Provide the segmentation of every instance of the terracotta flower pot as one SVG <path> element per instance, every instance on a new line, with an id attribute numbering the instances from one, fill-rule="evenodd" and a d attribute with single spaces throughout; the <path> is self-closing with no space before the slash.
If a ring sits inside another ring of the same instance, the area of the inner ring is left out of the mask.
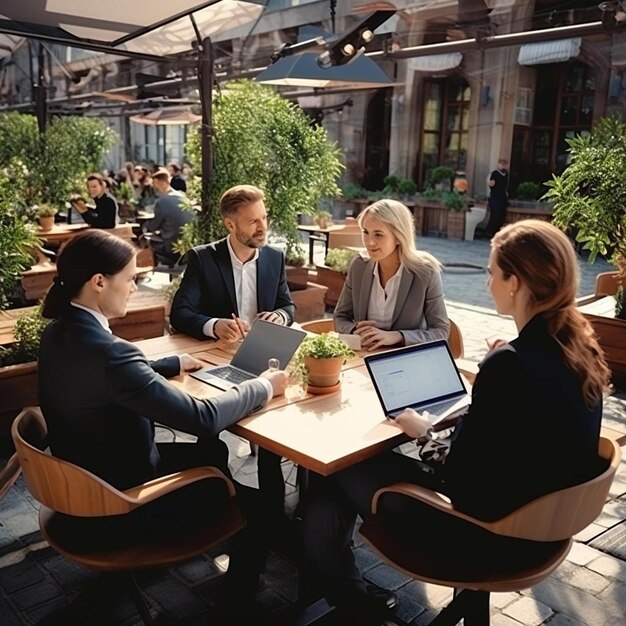
<path id="1" fill-rule="evenodd" d="M 308 382 L 310 386 L 317 387 L 331 387 L 335 386 L 339 383 L 344 357 L 338 357 L 319 359 L 306 356 L 303 361 L 308 370 Z"/>
<path id="2" fill-rule="evenodd" d="M 42 231 L 48 231 L 52 229 L 54 225 L 54 216 L 46 216 L 44 217 L 39 217 L 38 219 L 39 225 Z"/>

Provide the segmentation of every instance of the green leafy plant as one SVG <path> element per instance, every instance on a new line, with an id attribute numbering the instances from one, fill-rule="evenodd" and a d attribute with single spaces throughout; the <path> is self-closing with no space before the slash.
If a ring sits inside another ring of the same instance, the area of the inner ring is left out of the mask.
<path id="1" fill-rule="evenodd" d="M 355 356 L 355 352 L 349 348 L 347 344 L 334 332 L 306 336 L 302 342 L 293 358 L 291 367 L 293 367 L 292 374 L 297 380 L 299 378 L 302 384 L 306 384 L 308 380 L 308 370 L 305 364 L 305 357 L 320 359 L 343 357 L 343 363 Z"/>
<path id="2" fill-rule="evenodd" d="M 447 181 L 451 182 L 454 176 L 454 171 L 452 168 L 445 166 L 439 166 L 434 168 L 430 173 L 430 180 L 433 185 L 441 184 Z"/>
<path id="3" fill-rule="evenodd" d="M 341 186 L 341 194 L 344 200 L 351 200 L 359 198 L 363 198 L 367 197 L 367 191 L 360 185 L 356 183 L 346 183 Z"/>
<path id="4" fill-rule="evenodd" d="M 382 197 L 403 198 L 413 194 L 417 191 L 417 187 L 414 181 L 410 179 L 402 178 L 395 176 L 386 176 L 383 181 L 385 186 L 382 191 Z"/>
<path id="5" fill-rule="evenodd" d="M 443 198 L 443 193 L 440 191 L 430 187 L 421 192 L 420 195 L 423 199 L 432 202 L 441 202 Z"/>
<path id="6" fill-rule="evenodd" d="M 300 246 L 290 251 L 290 253 L 286 255 L 285 260 L 286 264 L 290 266 L 297 267 L 303 267 L 306 263 L 306 259 L 304 251 Z"/>
<path id="7" fill-rule="evenodd" d="M 448 209 L 456 212 L 460 212 L 466 209 L 467 205 L 465 196 L 456 191 L 452 191 L 444 194 L 443 199 L 443 203 Z"/>
<path id="8" fill-rule="evenodd" d="M 213 173 L 210 181 L 204 181 L 208 198 L 198 219 L 183 228 L 190 233 L 187 238 L 183 232 L 182 245 L 195 245 L 216 239 L 225 233 L 218 207 L 221 194 L 230 187 L 243 183 L 255 185 L 265 191 L 271 230 L 286 237 L 288 251 L 300 242 L 297 226 L 297 214 L 314 215 L 322 199 L 338 197 L 341 192 L 337 183 L 343 169 L 340 149 L 329 139 L 324 127 L 311 125 L 309 117 L 294 103 L 282 98 L 273 88 L 248 80 L 231 81 L 213 98 Z M 186 153 L 196 172 L 201 170 L 200 134 L 192 133 L 186 147 Z M 196 176 L 188 185 L 188 195 L 195 203 L 200 201 L 202 180 Z"/>
<path id="9" fill-rule="evenodd" d="M 325 265 L 330 268 L 346 275 L 354 257 L 358 254 L 356 251 L 339 248 L 333 248 L 328 251 L 325 260 Z"/>
<path id="10" fill-rule="evenodd" d="M 44 203 L 39 205 L 36 212 L 37 217 L 53 217 L 58 213 L 57 209 L 53 206 L 49 204 Z"/>
<path id="11" fill-rule="evenodd" d="M 115 192 L 115 196 L 118 201 L 122 201 L 129 202 L 133 199 L 133 190 L 132 186 L 125 182 L 122 182 L 117 188 Z"/>
<path id="12" fill-rule="evenodd" d="M 324 210 L 320 210 L 315 213 L 315 221 L 320 227 L 324 227 L 328 225 L 332 222 L 332 214 L 329 212 Z"/>
<path id="13" fill-rule="evenodd" d="M 405 196 L 410 196 L 416 193 L 417 189 L 416 183 L 411 179 L 400 179 L 398 186 L 399 193 Z"/>
<path id="14" fill-rule="evenodd" d="M 541 186 L 537 183 L 530 181 L 526 181 L 520 183 L 517 188 L 516 197 L 522 200 L 529 201 L 533 201 L 538 199 L 541 193 Z"/>
<path id="15" fill-rule="evenodd" d="M 0 346 L 0 366 L 11 365 L 33 361 L 37 359 L 42 332 L 50 321 L 42 317 L 42 303 L 36 309 L 20 317 L 15 324 L 14 331 L 15 343 L 7 348 Z"/>

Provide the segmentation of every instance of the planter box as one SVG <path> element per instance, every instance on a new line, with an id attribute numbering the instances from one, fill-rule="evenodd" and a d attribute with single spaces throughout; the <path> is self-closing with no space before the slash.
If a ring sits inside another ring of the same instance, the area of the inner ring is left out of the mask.
<path id="1" fill-rule="evenodd" d="M 454 211 L 448 209 L 447 222 L 447 238 L 453 240 L 465 240 L 465 235 L 467 211 L 468 210 Z"/>
<path id="2" fill-rule="evenodd" d="M 291 296 L 295 306 L 296 306 L 295 321 L 299 323 L 305 322 L 323 317 L 326 309 L 326 294 L 328 290 L 325 286 L 309 282 L 306 287 L 302 289 L 291 290 Z"/>
<path id="3" fill-rule="evenodd" d="M 38 395 L 38 375 L 36 362 L 30 362 L 10 366 L 0 367 L 0 397 L 2 401 L 0 408 L 0 436 L 9 436 L 12 421 L 24 407 L 39 404 Z"/>
<path id="4" fill-rule="evenodd" d="M 326 305 L 333 308 L 337 303 L 340 294 L 343 288 L 346 276 L 342 273 L 334 270 L 326 266 L 316 265 L 316 277 L 313 282 L 328 288 L 325 299 Z"/>
<path id="5" fill-rule="evenodd" d="M 610 367 L 612 374 L 612 381 L 616 387 L 623 389 L 626 387 L 626 321 L 620 319 L 610 318 L 587 314 L 582 313 L 589 321 L 597 334 L 600 345 L 604 351 L 608 366 Z"/>
<path id="6" fill-rule="evenodd" d="M 286 271 L 287 279 L 290 290 L 304 289 L 307 287 L 309 276 L 308 268 L 296 266 L 286 265 Z"/>

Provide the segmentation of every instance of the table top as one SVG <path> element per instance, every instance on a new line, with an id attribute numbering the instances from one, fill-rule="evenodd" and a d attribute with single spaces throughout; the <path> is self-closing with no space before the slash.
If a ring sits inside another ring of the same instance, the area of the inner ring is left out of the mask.
<path id="1" fill-rule="evenodd" d="M 615 308 L 616 302 L 614 296 L 605 296 L 583 305 L 579 307 L 579 311 L 584 314 L 611 318 L 615 318 Z"/>
<path id="2" fill-rule="evenodd" d="M 241 420 L 230 428 L 232 432 L 317 473 L 328 475 L 392 448 L 408 439 L 397 426 L 386 420 L 362 360 L 362 355 L 357 355 L 344 366 L 340 390 L 332 394 L 315 396 L 289 386 L 285 395 L 275 398 L 257 413 Z M 237 346 L 219 341 L 200 341 L 184 335 L 173 335 L 135 342 L 149 358 L 156 358 L 176 353 L 187 352 L 204 361 L 214 364 L 229 362 Z M 171 379 L 173 384 L 200 399 L 213 397 L 223 392 L 186 374 Z"/>
<path id="3" fill-rule="evenodd" d="M 89 224 L 84 223 L 82 224 L 56 224 L 49 230 L 42 230 L 38 228 L 37 233 L 38 237 L 50 243 L 59 243 L 71 239 L 80 233 L 87 229 L 92 228 Z M 101 229 L 124 238 L 132 238 L 133 234 L 132 228 L 139 225 L 131 223 L 117 224 L 113 229 Z"/>
<path id="4" fill-rule="evenodd" d="M 315 233 L 329 233 L 334 231 L 341 230 L 345 228 L 345 224 L 335 224 L 322 228 L 314 224 L 301 224 L 297 226 L 297 229 L 304 232 Z"/>

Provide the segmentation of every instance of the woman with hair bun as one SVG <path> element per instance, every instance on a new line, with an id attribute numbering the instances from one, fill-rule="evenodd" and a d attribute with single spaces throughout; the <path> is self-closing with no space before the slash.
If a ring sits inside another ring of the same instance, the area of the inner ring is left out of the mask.
<path id="1" fill-rule="evenodd" d="M 308 556 L 324 587 L 327 596 L 344 614 L 346 623 L 381 624 L 388 612 L 373 605 L 349 547 L 357 513 L 367 519 L 372 498 L 377 489 L 396 482 L 417 482 L 446 495 L 456 509 L 483 520 L 498 520 L 526 503 L 545 494 L 587 481 L 605 468 L 598 454 L 603 396 L 609 385 L 610 372 L 592 327 L 576 307 L 579 278 L 578 262 L 571 242 L 559 229 L 545 221 L 525 220 L 503 227 L 491 240 L 488 285 L 499 314 L 512 316 L 519 334 L 512 342 L 496 341 L 483 360 L 473 386 L 471 406 L 457 423 L 444 464 L 428 467 L 413 458 L 388 452 L 332 476 L 310 488 L 303 530 Z M 391 494 L 380 500 L 378 514 L 387 516 L 394 532 L 413 542 L 415 551 L 425 541 L 469 562 L 487 563 L 503 549 L 522 558 L 528 547 L 524 541 L 495 535 L 407 498 Z M 406 408 L 393 423 L 421 445 L 434 437 L 428 416 Z"/>
<path id="2" fill-rule="evenodd" d="M 58 275 L 44 301 L 43 316 L 54 319 L 43 332 L 39 355 L 39 399 L 48 428 L 50 449 L 54 455 L 81 466 L 122 490 L 173 472 L 197 466 L 215 465 L 228 476 L 228 448 L 218 437 L 219 433 L 284 391 L 286 382 L 285 372 L 267 372 L 211 399 L 198 400 L 168 382 L 165 378 L 204 367 L 203 363 L 186 354 L 150 362 L 134 344 L 112 335 L 107 320 L 125 315 L 129 297 L 135 290 L 135 249 L 122 239 L 100 230 L 90 230 L 76 237 L 64 248 L 57 262 Z M 247 526 L 234 546 L 229 571 L 230 589 L 252 600 L 258 575 L 264 563 L 267 527 L 264 517 L 255 507 L 256 491 L 237 485 L 237 492 L 242 508 L 249 513 Z M 215 515 L 222 494 L 215 494 L 214 481 L 202 481 L 133 512 L 137 533 L 175 531 L 181 510 L 201 521 Z M 198 437 L 196 443 L 155 443 L 155 422 Z M 81 521 L 81 530 L 88 523 L 94 526 L 93 533 L 103 524 L 110 531 L 117 521 L 115 517 Z"/>

